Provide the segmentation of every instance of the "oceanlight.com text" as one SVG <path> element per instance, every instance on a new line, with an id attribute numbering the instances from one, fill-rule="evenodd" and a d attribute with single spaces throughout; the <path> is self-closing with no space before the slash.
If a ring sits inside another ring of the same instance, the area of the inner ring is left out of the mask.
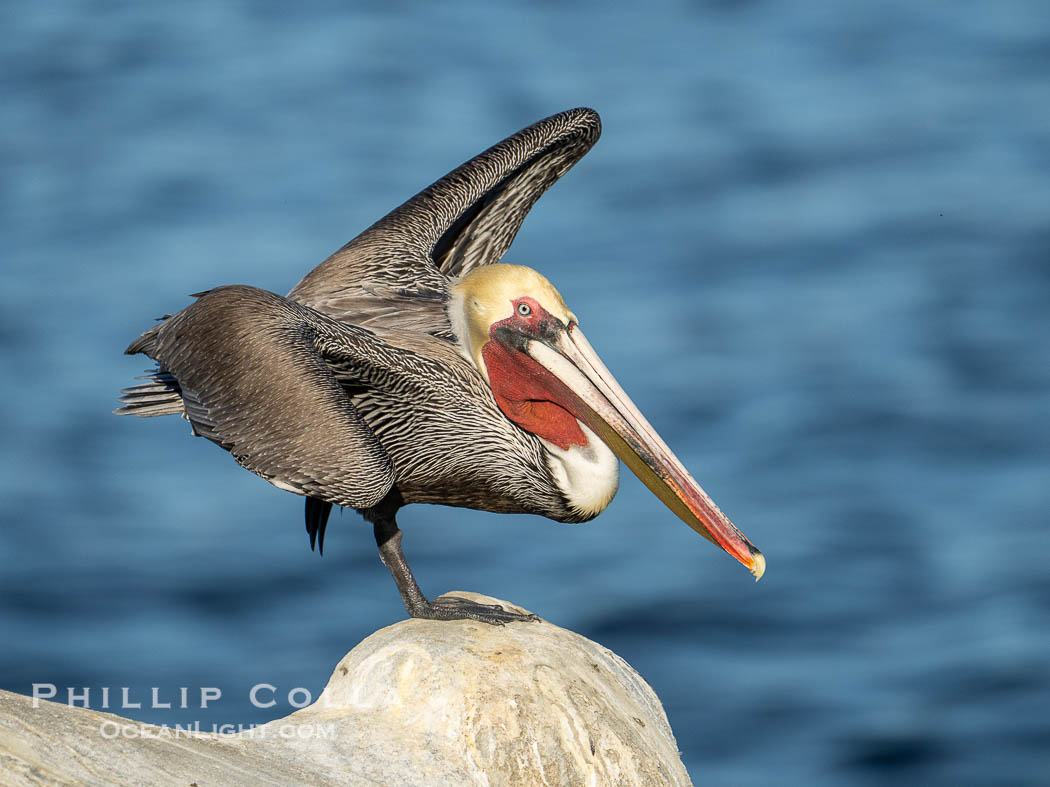
<path id="1" fill-rule="evenodd" d="M 198 721 L 190 724 L 156 725 L 111 721 L 105 721 L 99 727 L 99 734 L 106 739 L 122 738 L 127 739 L 160 739 L 191 738 L 206 734 L 240 734 L 259 739 L 270 737 L 290 739 L 331 739 L 336 736 L 335 724 L 276 724 L 254 725 L 232 724 L 215 724 L 202 726 Z"/>

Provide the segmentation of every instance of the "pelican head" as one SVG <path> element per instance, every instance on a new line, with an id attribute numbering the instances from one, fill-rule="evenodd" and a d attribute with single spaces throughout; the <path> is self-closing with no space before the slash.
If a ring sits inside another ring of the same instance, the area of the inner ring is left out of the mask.
<path id="1" fill-rule="evenodd" d="M 603 511 L 617 489 L 616 457 L 620 458 L 661 501 L 689 526 L 747 566 L 757 580 L 765 572 L 765 558 L 731 522 L 701 488 L 633 404 L 589 344 L 557 289 L 537 271 L 519 265 L 495 264 L 476 267 L 453 283 L 449 314 L 462 351 L 485 378 L 501 411 L 515 424 L 539 437 L 548 449 L 552 472 L 584 519 Z"/>

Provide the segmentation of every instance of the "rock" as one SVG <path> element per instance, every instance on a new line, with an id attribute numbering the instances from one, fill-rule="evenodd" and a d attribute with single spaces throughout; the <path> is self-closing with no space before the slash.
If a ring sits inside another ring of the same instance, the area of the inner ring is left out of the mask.
<path id="1" fill-rule="evenodd" d="M 544 622 L 495 627 L 470 621 L 443 622 L 406 620 L 372 634 L 342 659 L 317 702 L 287 717 L 239 734 L 182 733 L 126 720 L 111 714 L 49 702 L 0 691 L 0 782 L 13 785 L 90 784 L 140 785 L 291 784 L 587 784 L 690 785 L 660 701 L 640 676 L 614 653 L 576 634 Z M 455 593 L 471 599 L 514 607 L 506 602 L 470 593 Z M 135 736 L 113 735 L 127 724 Z"/>

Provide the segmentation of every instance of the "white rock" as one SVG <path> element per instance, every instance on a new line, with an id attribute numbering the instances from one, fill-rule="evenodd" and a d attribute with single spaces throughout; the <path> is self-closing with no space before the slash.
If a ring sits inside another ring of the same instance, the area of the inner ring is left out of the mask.
<path id="1" fill-rule="evenodd" d="M 548 623 L 514 623 L 499 628 L 470 621 L 443 622 L 406 620 L 372 634 L 341 660 L 322 695 L 313 705 L 247 733 L 179 735 L 105 713 L 43 701 L 35 709 L 31 698 L 0 691 L 0 780 L 4 785 L 101 784 L 136 785 L 292 784 L 685 785 L 690 783 L 665 714 L 654 692 L 626 662 L 598 644 Z M 110 735 L 118 725 L 130 724 L 138 737 L 102 737 L 102 724 Z M 455 594 L 513 608 L 509 603 L 470 593 Z"/>

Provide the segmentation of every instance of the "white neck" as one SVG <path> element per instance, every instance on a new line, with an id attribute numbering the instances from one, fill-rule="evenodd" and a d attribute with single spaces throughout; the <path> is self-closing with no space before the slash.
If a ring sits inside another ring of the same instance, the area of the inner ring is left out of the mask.
<path id="1" fill-rule="evenodd" d="M 619 479 L 619 461 L 609 448 L 586 425 L 579 423 L 587 441 L 587 446 L 570 445 L 569 449 L 563 449 L 544 440 L 548 453 L 548 465 L 559 487 L 573 508 L 582 515 L 590 518 L 602 512 L 617 492 Z"/>

